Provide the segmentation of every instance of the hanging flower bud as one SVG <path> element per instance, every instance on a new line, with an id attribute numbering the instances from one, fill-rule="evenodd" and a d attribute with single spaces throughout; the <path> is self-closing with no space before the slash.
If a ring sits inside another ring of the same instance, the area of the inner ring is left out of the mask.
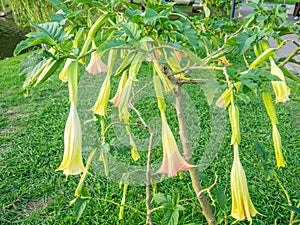
<path id="1" fill-rule="evenodd" d="M 128 187 L 128 184 L 124 184 L 123 190 L 123 194 L 120 207 L 119 216 L 119 220 L 122 220 L 124 217 L 124 207 L 126 200 L 127 191 Z"/>
<path id="2" fill-rule="evenodd" d="M 290 93 L 290 89 L 289 88 L 284 81 L 272 81 L 272 84 L 273 88 L 276 98 L 276 103 L 280 102 L 284 102 L 289 101 L 289 97 L 288 97 Z"/>
<path id="3" fill-rule="evenodd" d="M 283 167 L 287 164 L 286 163 L 283 156 L 282 151 L 281 139 L 280 134 L 277 128 L 278 121 L 276 115 L 274 104 L 273 104 L 271 95 L 269 92 L 265 91 L 262 94 L 263 101 L 268 114 L 271 121 L 272 127 L 272 134 L 274 147 L 277 165 L 277 167 Z"/>
<path id="4" fill-rule="evenodd" d="M 71 175 L 76 175 L 81 173 L 85 171 L 82 158 L 82 140 L 81 127 L 80 122 L 75 103 L 71 102 L 70 112 L 66 124 L 64 136 L 64 154 L 62 162 L 58 169 L 56 169 L 56 171 L 63 170 L 63 171 L 66 176 Z"/>
<path id="5" fill-rule="evenodd" d="M 241 140 L 240 128 L 239 123 L 239 110 L 237 106 L 233 104 L 233 101 L 232 103 L 229 107 L 229 115 L 232 132 L 231 144 L 235 144 L 235 143 L 239 144 Z"/>
<path id="6" fill-rule="evenodd" d="M 100 90 L 98 98 L 95 104 L 92 109 L 94 113 L 102 116 L 106 116 L 107 114 L 107 107 L 110 94 L 110 77 L 111 76 L 107 75 L 104 81 Z"/>
<path id="7" fill-rule="evenodd" d="M 161 85 L 160 80 L 158 77 L 154 76 L 153 78 L 155 90 L 158 102 L 158 106 L 160 110 L 162 122 L 162 133 L 163 155 L 163 161 L 161 166 L 156 173 L 166 174 L 170 177 L 176 176 L 178 172 L 188 170 L 196 166 L 192 165 L 191 165 L 186 162 L 179 152 L 176 142 L 176 141 L 170 128 L 167 122 L 167 120 L 165 114 L 165 104 Z"/>
<path id="8" fill-rule="evenodd" d="M 273 127 L 273 131 L 272 133 L 274 146 L 276 159 L 278 169 L 280 167 L 285 167 L 286 165 L 286 163 L 283 156 L 282 151 L 281 139 L 280 134 L 277 128 L 276 124 L 273 124 L 272 129 Z"/>
<path id="9" fill-rule="evenodd" d="M 130 127 L 131 126 L 126 125 L 126 131 L 129 137 L 131 147 L 132 147 L 131 151 L 131 155 L 133 160 L 136 161 L 140 158 L 140 156 L 137 149 L 135 142 L 131 134 Z"/>
<path id="10" fill-rule="evenodd" d="M 231 171 L 231 175 L 230 180 L 231 184 L 232 204 L 231 216 L 236 219 L 239 220 L 244 220 L 245 218 L 252 223 L 252 217 L 258 214 L 250 198 L 249 192 L 248 189 L 246 176 L 243 168 L 239 158 L 238 145 L 236 142 L 234 145 L 234 159 Z"/>

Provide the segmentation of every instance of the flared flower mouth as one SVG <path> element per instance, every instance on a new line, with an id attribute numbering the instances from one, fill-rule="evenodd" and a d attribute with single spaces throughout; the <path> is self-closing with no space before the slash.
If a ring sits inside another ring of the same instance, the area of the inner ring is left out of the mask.
<path id="1" fill-rule="evenodd" d="M 71 104 L 69 116 L 66 123 L 64 137 L 64 153 L 62 162 L 60 166 L 56 170 L 56 171 L 63 170 L 63 171 L 66 176 L 71 175 L 76 175 L 81 173 L 85 171 L 85 168 L 83 164 L 82 155 L 82 138 L 80 120 L 77 112 L 76 105 L 72 102 Z"/>
<path id="2" fill-rule="evenodd" d="M 156 173 L 165 174 L 166 174 L 170 177 L 176 176 L 178 172 L 183 171 L 189 170 L 190 169 L 195 167 L 197 167 L 188 163 L 187 163 L 180 153 L 177 146 L 176 141 L 170 128 L 165 117 L 164 113 L 162 113 L 162 133 L 163 155 L 163 161 L 161 166 Z"/>
<path id="3" fill-rule="evenodd" d="M 275 102 L 277 103 L 280 102 L 284 102 L 289 101 L 290 88 L 286 85 L 286 83 L 284 75 L 281 69 L 278 67 L 273 59 L 270 60 L 271 64 L 271 73 L 279 78 L 282 81 L 272 81 L 272 84 L 273 88 L 276 98 Z"/>
<path id="4" fill-rule="evenodd" d="M 107 72 L 108 69 L 106 64 L 102 61 L 101 55 L 96 53 L 97 52 L 93 52 L 91 55 L 91 58 L 89 63 L 87 67 L 86 66 L 86 71 L 90 73 L 90 74 L 94 74 L 103 73 Z"/>
<path id="5" fill-rule="evenodd" d="M 250 198 L 249 192 L 248 189 L 246 176 L 238 155 L 238 144 L 234 144 L 234 159 L 231 171 L 231 185 L 232 201 L 232 205 L 231 216 L 236 219 L 239 220 L 244 220 L 245 218 L 252 223 L 252 217 L 258 214 Z"/>
<path id="6" fill-rule="evenodd" d="M 272 85 L 276 98 L 275 102 L 277 103 L 280 102 L 284 102 L 289 101 L 290 89 L 286 84 L 286 82 L 284 81 L 272 81 Z"/>

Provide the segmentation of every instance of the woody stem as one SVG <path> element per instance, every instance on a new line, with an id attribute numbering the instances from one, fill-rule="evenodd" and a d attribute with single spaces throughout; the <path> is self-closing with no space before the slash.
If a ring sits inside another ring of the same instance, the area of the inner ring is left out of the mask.
<path id="1" fill-rule="evenodd" d="M 184 155 L 187 162 L 191 164 L 193 164 L 192 153 L 192 151 L 188 138 L 186 126 L 186 120 L 184 116 L 183 105 L 183 100 L 182 85 L 176 85 L 176 88 L 174 93 L 176 100 L 176 106 L 177 116 L 179 127 L 180 138 L 183 146 Z M 193 188 L 197 196 L 197 198 L 202 208 L 202 213 L 205 217 L 209 225 L 217 225 L 216 220 L 214 215 L 211 209 L 209 202 L 207 198 L 202 190 L 203 189 L 198 176 L 198 172 L 197 167 L 194 167 L 190 169 L 189 170 Z"/>

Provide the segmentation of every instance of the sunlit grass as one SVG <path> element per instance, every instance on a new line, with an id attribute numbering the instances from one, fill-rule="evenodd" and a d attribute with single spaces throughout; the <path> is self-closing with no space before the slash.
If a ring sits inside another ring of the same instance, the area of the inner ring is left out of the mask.
<path id="1" fill-rule="evenodd" d="M 67 85 L 60 82 L 56 76 L 42 86 L 32 89 L 28 97 L 24 98 L 21 88 L 23 80 L 17 75 L 19 63 L 23 56 L 0 61 L 0 81 L 1 85 L 0 104 L 0 224 L 75 224 L 73 208 L 67 204 L 72 200 L 79 177 L 71 176 L 66 180 L 65 176 L 59 172 L 54 172 L 61 162 L 63 151 L 63 132 L 68 113 L 68 98 Z M 289 81 L 292 90 L 291 101 L 286 104 L 277 104 L 276 108 L 280 122 L 278 128 L 281 133 L 284 153 L 288 166 L 279 170 L 276 167 L 271 135 L 271 126 L 259 96 L 252 94 L 253 101 L 247 104 L 237 101 L 240 107 L 242 140 L 240 149 L 241 159 L 247 175 L 250 195 L 257 210 L 265 216 L 255 216 L 253 224 L 284 224 L 288 223 L 290 212 L 286 207 L 287 203 L 285 196 L 274 179 L 266 180 L 262 159 L 256 151 L 255 142 L 259 142 L 268 154 L 270 167 L 275 170 L 290 196 L 294 206 L 299 202 L 299 179 L 300 175 L 299 166 L 300 157 L 299 150 L 300 86 Z M 219 176 L 217 187 L 212 190 L 212 196 L 216 201 L 212 207 L 219 220 L 220 224 L 230 223 L 234 221 L 229 217 L 231 206 L 229 177 L 233 156 L 230 144 L 230 130 L 228 119 L 224 119 L 226 131 L 223 143 L 213 164 L 199 174 L 204 187 L 212 185 L 215 173 Z M 157 191 L 172 195 L 178 195 L 186 209 L 180 215 L 180 224 L 205 224 L 203 217 L 197 210 L 199 210 L 188 175 L 184 173 L 183 181 L 176 177 L 157 184 Z M 123 221 L 118 220 L 118 206 L 100 200 L 90 200 L 79 224 L 145 224 L 145 218 L 137 213 L 129 209 L 125 209 L 125 217 Z M 199 111 L 199 121 L 201 125 L 197 146 L 196 153 L 201 155 L 210 136 L 210 110 L 206 103 L 198 99 L 204 99 L 203 92 L 197 86 L 185 89 Z M 92 197 L 108 199 L 120 203 L 122 196 L 122 191 L 117 184 L 106 178 L 97 174 L 99 168 L 95 168 L 90 171 L 94 175 L 88 177 L 86 185 Z M 129 186 L 126 204 L 145 212 L 144 187 L 135 187 Z M 168 113 L 168 120 L 174 131 L 177 125 L 176 121 L 172 122 L 175 117 L 175 111 L 169 104 Z M 151 106 L 147 102 L 139 104 L 141 112 L 147 117 L 152 115 Z M 217 199 L 217 190 L 223 190 L 227 200 L 223 206 Z M 154 213 L 154 223 L 159 224 L 163 215 L 161 209 Z M 142 73 L 149 73 L 146 64 Z M 156 152 L 155 159 L 159 161 L 160 154 Z M 85 81 L 83 75 L 80 82 Z M 238 224 L 247 224 L 245 221 Z M 134 134 L 139 135 L 139 131 Z M 159 206 L 154 203 L 154 207 Z"/>

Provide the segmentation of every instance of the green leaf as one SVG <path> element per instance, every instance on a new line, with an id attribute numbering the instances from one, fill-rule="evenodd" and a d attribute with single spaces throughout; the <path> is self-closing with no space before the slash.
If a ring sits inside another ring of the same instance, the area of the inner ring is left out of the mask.
<path id="1" fill-rule="evenodd" d="M 268 155 L 264 149 L 259 142 L 255 142 L 256 149 L 258 154 L 266 161 L 268 160 Z"/>
<path id="2" fill-rule="evenodd" d="M 40 44 L 46 44 L 52 46 L 56 44 L 56 42 L 52 39 L 47 34 L 39 32 L 32 32 L 26 35 L 29 37 L 29 38 L 20 42 L 16 47 L 14 51 L 14 55 L 16 56 L 17 55 L 23 50 Z"/>
<path id="3" fill-rule="evenodd" d="M 293 206 L 287 206 L 287 208 L 295 212 L 300 214 L 300 208 Z"/>
<path id="4" fill-rule="evenodd" d="M 71 13 L 71 9 L 70 11 L 67 6 L 64 4 L 60 2 L 62 1 L 58 0 L 48 0 L 59 9 L 61 9 L 66 13 Z"/>
<path id="5" fill-rule="evenodd" d="M 287 77 L 297 82 L 300 82 L 300 78 L 295 75 L 290 71 L 288 70 L 283 66 L 281 67 L 280 68 L 286 77 Z"/>
<path id="6" fill-rule="evenodd" d="M 84 211 L 89 199 L 85 198 L 79 198 L 81 197 L 77 198 L 74 205 L 75 213 L 76 221 L 80 221 L 79 220 L 82 215 L 83 211 Z"/>
<path id="7" fill-rule="evenodd" d="M 34 27 L 41 30 L 54 40 L 57 42 L 58 42 L 62 41 L 66 34 L 62 26 L 58 25 L 60 24 L 56 22 L 51 22 L 40 24 L 39 25 L 31 22 L 30 24 Z"/>
<path id="8" fill-rule="evenodd" d="M 222 210 L 225 210 L 226 208 L 227 199 L 225 194 L 221 187 L 219 186 L 217 186 L 217 191 L 216 195 L 217 201 Z"/>
<path id="9" fill-rule="evenodd" d="M 53 75 L 57 70 L 64 60 L 62 59 L 57 59 L 59 60 L 53 59 L 51 63 L 48 64 L 46 68 L 44 68 L 44 69 L 37 79 L 35 83 L 35 86 L 39 85 L 46 81 L 49 77 Z"/>
<path id="10" fill-rule="evenodd" d="M 249 36 L 249 34 L 245 33 L 239 33 L 236 40 L 238 45 L 239 54 L 242 54 L 250 48 L 252 43 L 256 40 L 256 35 Z"/>
<path id="11" fill-rule="evenodd" d="M 219 88 L 219 84 L 216 80 L 212 79 L 210 79 L 205 83 L 206 84 L 202 86 L 204 93 L 207 99 L 208 105 L 211 105 L 213 102 L 215 95 L 218 94 Z"/>
<path id="12" fill-rule="evenodd" d="M 130 22 L 126 23 L 122 23 L 120 24 L 124 31 L 130 39 L 135 40 L 135 41 L 139 39 L 142 31 L 139 26 L 140 25 Z"/>
<path id="13" fill-rule="evenodd" d="M 168 202 L 168 200 L 165 194 L 161 193 L 157 193 L 155 194 L 154 194 L 153 198 L 156 203 L 160 205 L 162 205 L 167 202 Z"/>
<path id="14" fill-rule="evenodd" d="M 108 40 L 103 42 L 99 47 L 97 51 L 97 53 L 104 53 L 112 49 L 120 47 L 124 47 L 128 44 L 120 40 L 115 40 L 115 39 L 113 40 Z"/>
<path id="15" fill-rule="evenodd" d="M 143 18 L 145 18 L 145 22 L 148 21 L 154 21 L 159 18 L 159 16 L 153 9 L 149 8 L 147 8 L 145 13 L 145 17 Z"/>
<path id="16" fill-rule="evenodd" d="M 162 220 L 162 225 L 177 225 L 178 223 L 179 215 L 179 211 L 175 209 L 173 210 L 168 210 L 165 214 Z"/>

